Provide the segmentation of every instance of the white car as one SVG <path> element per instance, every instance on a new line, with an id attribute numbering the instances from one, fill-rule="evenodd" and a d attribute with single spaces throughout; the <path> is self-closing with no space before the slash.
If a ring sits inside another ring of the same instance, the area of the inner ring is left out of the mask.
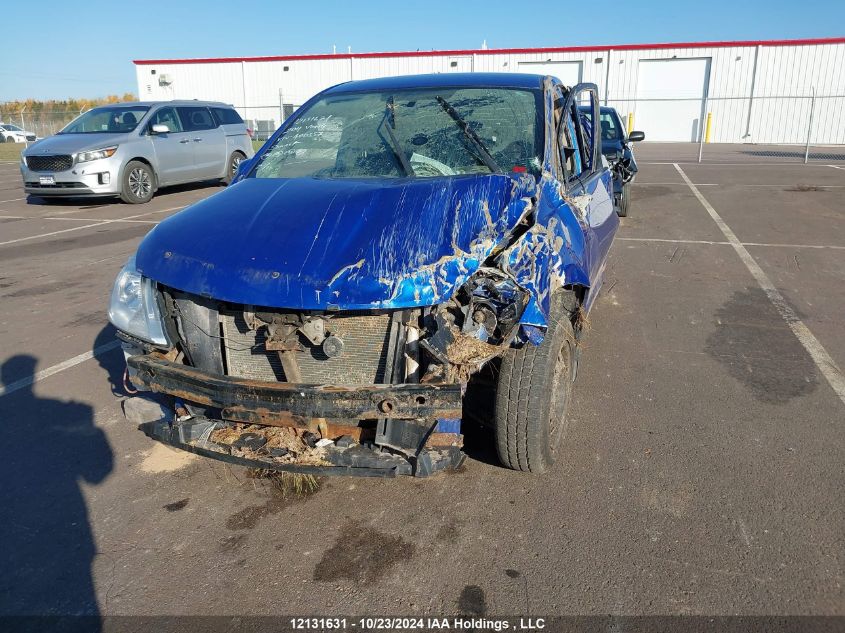
<path id="1" fill-rule="evenodd" d="M 0 137 L 3 142 L 10 142 L 21 143 L 36 141 L 36 135 L 13 124 L 4 123 L 0 123 Z"/>

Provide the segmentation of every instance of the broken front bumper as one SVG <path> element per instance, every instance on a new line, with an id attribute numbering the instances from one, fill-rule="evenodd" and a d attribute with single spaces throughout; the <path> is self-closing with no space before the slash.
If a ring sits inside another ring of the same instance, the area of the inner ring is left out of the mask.
<path id="1" fill-rule="evenodd" d="M 142 424 L 141 429 L 155 439 L 192 452 L 242 465 L 268 469 L 321 474 L 346 474 L 392 476 L 398 474 L 424 476 L 446 468 L 458 466 L 463 461 L 462 436 L 441 424 L 460 420 L 462 412 L 462 392 L 459 384 L 426 384 L 370 385 L 354 387 L 267 382 L 214 374 L 169 361 L 159 353 L 128 357 L 131 380 L 139 388 L 164 394 L 218 411 L 220 420 L 196 416 L 185 419 L 163 420 Z M 320 434 L 325 439 L 350 438 L 352 445 L 327 445 L 317 465 L 278 460 L 263 451 L 243 453 L 209 441 L 210 434 L 224 426 L 247 432 L 273 427 Z"/>

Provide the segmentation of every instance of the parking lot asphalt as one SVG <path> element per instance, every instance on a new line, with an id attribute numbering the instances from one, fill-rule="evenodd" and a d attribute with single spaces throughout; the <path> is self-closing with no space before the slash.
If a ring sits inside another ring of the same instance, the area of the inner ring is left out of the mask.
<path id="1" fill-rule="evenodd" d="M 845 614 L 845 467 L 845 401 L 835 387 L 845 365 L 845 161 L 801 164 L 793 157 L 761 156 L 707 146 L 711 161 L 697 165 L 697 147 L 642 144 L 631 209 L 614 244 L 602 294 L 592 312 L 561 459 L 550 473 L 536 477 L 499 468 L 488 434 L 476 424 L 467 429 L 469 459 L 462 471 L 422 480 L 325 479 L 310 493 L 282 496 L 270 482 L 248 478 L 244 470 L 158 446 L 126 422 L 121 411 L 122 356 L 105 315 L 114 275 L 153 223 L 221 189 L 217 184 L 163 191 L 146 206 L 129 206 L 106 200 L 46 203 L 24 197 L 16 164 L 0 164 L 0 359 L 6 395 L 0 396 L 0 420 L 5 431 L 0 470 L 3 535 L 0 614 L 26 613 L 326 615 L 563 614 Z"/>

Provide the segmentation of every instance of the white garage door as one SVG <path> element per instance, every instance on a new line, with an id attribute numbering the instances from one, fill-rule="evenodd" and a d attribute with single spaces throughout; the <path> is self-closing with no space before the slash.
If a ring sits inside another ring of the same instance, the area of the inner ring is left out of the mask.
<path id="1" fill-rule="evenodd" d="M 638 67 L 637 98 L 634 127 L 644 132 L 648 141 L 698 141 L 704 113 L 704 104 L 709 76 L 710 58 L 692 58 L 687 59 L 653 60 L 640 60 Z"/>
<path id="2" fill-rule="evenodd" d="M 582 61 L 569 61 L 567 62 L 518 62 L 518 72 L 545 75 L 550 75 L 557 78 L 566 86 L 573 86 L 581 82 L 582 72 Z"/>

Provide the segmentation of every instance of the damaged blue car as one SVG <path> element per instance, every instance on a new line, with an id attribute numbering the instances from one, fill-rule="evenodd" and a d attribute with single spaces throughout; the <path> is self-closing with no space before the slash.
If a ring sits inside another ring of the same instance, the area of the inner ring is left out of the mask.
<path id="1" fill-rule="evenodd" d="M 613 206 L 611 174 L 601 152 L 601 138 L 579 114 L 579 106 L 590 105 L 593 122 L 599 118 L 596 85 L 563 86 L 556 78 L 535 75 L 478 73 L 409 76 L 348 82 L 323 91 L 300 108 L 239 171 L 231 186 L 161 222 L 146 237 L 115 281 L 109 315 L 121 338 L 132 387 L 160 399 L 154 408 L 134 407 L 142 429 L 153 438 L 202 455 L 261 469 L 323 474 L 423 476 L 462 464 L 464 394 L 475 373 L 495 365 L 496 384 L 491 425 L 502 464 L 519 471 L 544 472 L 560 454 L 584 321 L 596 299 L 619 220 Z"/>

